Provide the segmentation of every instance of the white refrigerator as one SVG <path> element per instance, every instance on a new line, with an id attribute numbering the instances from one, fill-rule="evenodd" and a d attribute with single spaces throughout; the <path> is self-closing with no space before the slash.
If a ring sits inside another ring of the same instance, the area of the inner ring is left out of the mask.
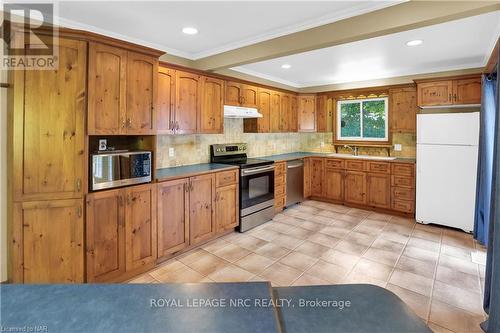
<path id="1" fill-rule="evenodd" d="M 422 223 L 431 223 L 453 227 L 469 232 L 473 231 L 475 204 L 477 171 L 479 132 L 479 112 L 472 112 L 468 113 L 417 114 L 417 149 L 416 164 L 417 168 L 416 183 L 416 221 Z"/>

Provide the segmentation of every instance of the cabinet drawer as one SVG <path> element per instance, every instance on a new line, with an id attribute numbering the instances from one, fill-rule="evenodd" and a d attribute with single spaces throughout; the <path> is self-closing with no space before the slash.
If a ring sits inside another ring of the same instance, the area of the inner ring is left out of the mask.
<path id="1" fill-rule="evenodd" d="M 392 175 L 392 181 L 391 185 L 393 186 L 410 188 L 414 188 L 415 186 L 414 179 L 413 177 L 409 177 L 394 175 Z"/>
<path id="2" fill-rule="evenodd" d="M 409 188 L 397 187 L 393 187 L 392 190 L 392 199 L 409 200 L 414 200 L 414 189 Z"/>
<path id="3" fill-rule="evenodd" d="M 326 159 L 326 168 L 339 169 L 343 169 L 345 166 L 345 162 L 344 160 L 334 159 Z"/>
<path id="4" fill-rule="evenodd" d="M 283 185 L 275 186 L 275 191 L 274 189 L 275 197 L 276 197 L 285 195 L 286 189 L 284 183 Z"/>
<path id="5" fill-rule="evenodd" d="M 399 200 L 394 199 L 392 202 L 392 209 L 398 211 L 408 213 L 413 213 L 414 211 L 414 203 L 413 201 L 409 201 Z"/>
<path id="6" fill-rule="evenodd" d="M 275 163 L 275 176 L 285 175 L 286 171 L 286 163 L 284 162 L 278 162 L 280 163 Z"/>
<path id="7" fill-rule="evenodd" d="M 368 166 L 368 170 L 369 172 L 386 173 L 390 173 L 391 168 L 390 167 L 390 163 L 384 162 L 367 162 Z"/>
<path id="8" fill-rule="evenodd" d="M 238 170 L 229 170 L 231 171 L 220 172 L 216 173 L 216 186 L 219 187 L 237 183 L 238 181 Z"/>
<path id="9" fill-rule="evenodd" d="M 364 161 L 355 161 L 350 160 L 346 161 L 346 169 L 350 170 L 363 171 L 364 171 L 365 167 L 365 165 Z"/>
<path id="10" fill-rule="evenodd" d="M 412 177 L 414 176 L 414 164 L 404 163 L 393 163 L 392 166 L 392 174 L 396 175 Z"/>

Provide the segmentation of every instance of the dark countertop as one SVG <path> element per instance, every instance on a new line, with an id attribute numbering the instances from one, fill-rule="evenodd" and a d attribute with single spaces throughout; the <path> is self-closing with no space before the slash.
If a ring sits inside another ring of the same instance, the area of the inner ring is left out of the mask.
<path id="1" fill-rule="evenodd" d="M 303 152 L 295 152 L 291 153 L 272 155 L 268 156 L 258 157 L 259 158 L 276 162 L 293 160 L 294 159 L 301 159 L 307 157 L 315 157 L 313 156 L 322 157 L 326 157 L 343 158 L 339 156 L 328 156 L 334 153 Z M 417 159 L 413 158 L 403 158 L 399 157 L 393 160 L 387 160 L 387 162 L 410 163 L 415 163 Z M 365 160 L 380 161 L 382 160 L 367 159 Z M 353 158 L 345 157 L 347 159 L 351 159 Z"/>
<path id="2" fill-rule="evenodd" d="M 216 171 L 220 171 L 234 169 L 238 169 L 238 167 L 230 165 L 213 163 L 203 163 L 201 164 L 188 165 L 182 166 L 156 169 L 155 178 L 156 181 L 163 181 L 187 177 L 200 174 L 209 173 Z"/>
<path id="3" fill-rule="evenodd" d="M 3 329 L 46 327 L 47 332 L 154 332 L 261 333 L 281 332 L 286 333 L 357 332 L 375 333 L 398 332 L 431 333 L 430 329 L 404 302 L 390 291 L 376 286 L 364 284 L 272 288 L 268 282 L 249 282 L 241 283 L 134 284 L 93 284 L 37 285 L 1 284 L 0 325 Z M 205 301 L 205 305 L 193 307 L 195 301 Z M 269 302 L 272 298 L 276 303 L 276 308 Z M 321 301 L 331 302 L 326 307 Z M 304 307 L 305 301 L 310 302 Z"/>

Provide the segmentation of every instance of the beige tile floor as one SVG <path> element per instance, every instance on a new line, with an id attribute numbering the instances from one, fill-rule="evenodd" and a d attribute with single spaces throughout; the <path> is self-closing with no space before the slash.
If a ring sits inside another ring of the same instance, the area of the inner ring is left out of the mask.
<path id="1" fill-rule="evenodd" d="M 314 201 L 308 201 L 290 208 L 275 216 L 274 220 L 245 233 L 232 233 L 186 253 L 131 281 L 135 283 L 269 281 L 275 286 L 293 286 L 323 284 L 369 283 L 381 286 L 395 293 L 407 304 L 436 332 L 481 332 L 478 324 L 485 319 L 482 309 L 482 293 L 484 282 L 484 265 L 474 261 L 478 254 L 484 257 L 485 249 L 476 243 L 470 235 L 453 229 L 418 224 L 414 220 L 331 204 Z"/>

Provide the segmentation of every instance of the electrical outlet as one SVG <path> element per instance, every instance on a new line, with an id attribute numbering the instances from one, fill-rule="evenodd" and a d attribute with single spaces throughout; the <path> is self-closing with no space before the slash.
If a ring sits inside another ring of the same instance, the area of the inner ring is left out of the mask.
<path id="1" fill-rule="evenodd" d="M 402 149 L 402 145 L 400 144 L 395 144 L 394 146 L 394 150 L 397 151 L 401 151 Z"/>
<path id="2" fill-rule="evenodd" d="M 169 150 L 169 157 L 174 157 L 175 155 L 175 149 L 172 147 L 170 147 Z"/>
<path id="3" fill-rule="evenodd" d="M 322 149 L 325 145 L 325 142 L 323 141 L 320 142 L 320 146 Z"/>

